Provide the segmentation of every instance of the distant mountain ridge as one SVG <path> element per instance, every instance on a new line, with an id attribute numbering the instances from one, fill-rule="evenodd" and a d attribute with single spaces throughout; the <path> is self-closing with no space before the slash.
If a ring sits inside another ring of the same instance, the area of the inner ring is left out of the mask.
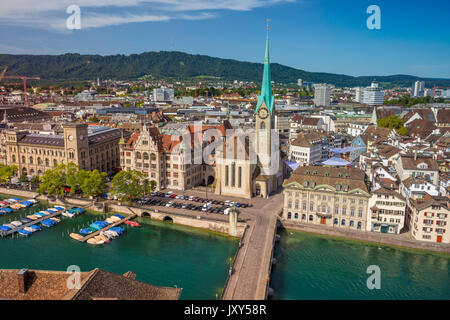
<path id="1" fill-rule="evenodd" d="M 196 55 L 173 51 L 161 51 L 159 52 L 146 52 L 141 54 L 104 56 L 96 55 L 65 54 L 61 55 L 14 55 L 0 54 L 0 68 L 8 64 L 8 75 L 16 75 L 39 76 L 42 80 L 54 81 L 93 80 L 99 77 L 103 79 L 130 80 L 136 79 L 145 75 L 152 75 L 155 79 L 171 78 L 183 80 L 191 78 L 204 76 L 217 77 L 224 80 L 239 80 L 261 82 L 263 64 L 211 57 L 204 55 Z M 299 78 L 309 82 L 333 84 L 337 86 L 368 86 L 375 79 L 385 87 L 402 86 L 411 86 L 415 80 L 425 81 L 428 88 L 434 85 L 443 86 L 450 86 L 450 79 L 424 78 L 407 75 L 375 76 L 366 76 L 356 77 L 338 74 L 314 72 L 309 72 L 275 63 L 271 63 L 272 80 L 276 82 L 289 83 L 296 83 Z"/>

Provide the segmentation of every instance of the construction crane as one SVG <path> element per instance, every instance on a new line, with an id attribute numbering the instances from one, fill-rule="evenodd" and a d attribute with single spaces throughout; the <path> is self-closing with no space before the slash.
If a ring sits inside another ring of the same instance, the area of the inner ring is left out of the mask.
<path id="1" fill-rule="evenodd" d="M 450 87 L 436 86 L 436 84 L 433 88 L 433 97 L 435 97 L 436 88 L 437 89 L 450 89 Z M 0 78 L 1 80 L 1 76 Z"/>
<path id="2" fill-rule="evenodd" d="M 20 79 L 23 81 L 24 89 L 24 98 L 25 106 L 28 107 L 28 98 L 26 90 L 27 89 L 26 85 L 26 81 L 29 80 L 40 80 L 40 77 L 36 77 L 20 76 L 3 76 L 3 79 Z"/>

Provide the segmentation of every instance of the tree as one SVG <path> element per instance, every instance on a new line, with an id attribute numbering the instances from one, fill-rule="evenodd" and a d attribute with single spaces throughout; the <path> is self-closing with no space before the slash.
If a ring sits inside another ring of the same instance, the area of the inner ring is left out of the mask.
<path id="1" fill-rule="evenodd" d="M 66 186 L 66 164 L 60 164 L 53 169 L 47 170 L 42 177 L 41 180 L 42 181 L 37 191 L 42 194 L 53 195 L 63 197 Z"/>
<path id="2" fill-rule="evenodd" d="M 105 191 L 107 187 L 106 182 L 108 181 L 106 180 L 107 174 L 104 172 L 99 172 L 96 168 L 96 170 L 90 172 L 87 178 L 85 178 L 81 186 L 81 189 L 84 195 L 97 197 L 103 194 Z"/>
<path id="3" fill-rule="evenodd" d="M 30 180 L 31 187 L 32 186 L 34 186 L 39 185 L 40 182 L 40 178 L 37 176 L 33 176 Z"/>
<path id="4" fill-rule="evenodd" d="M 377 121 L 377 125 L 384 128 L 395 129 L 398 134 L 404 136 L 408 135 L 408 130 L 404 126 L 403 120 L 398 116 L 396 115 L 391 115 L 390 117 L 379 119 Z"/>
<path id="5" fill-rule="evenodd" d="M 122 202 L 128 201 L 131 204 L 134 200 L 140 196 L 144 195 L 148 189 L 148 181 L 146 184 L 145 180 L 146 180 L 141 172 L 133 170 L 128 171 L 121 171 L 115 175 L 112 181 L 111 191 L 111 195 L 115 196 Z"/>
<path id="6" fill-rule="evenodd" d="M 4 166 L 1 166 L 0 169 L 0 182 L 2 183 L 6 183 L 10 182 L 11 178 L 11 177 L 15 176 L 18 171 L 18 170 L 17 166 L 13 165 L 8 165 Z"/>
<path id="7" fill-rule="evenodd" d="M 22 184 L 23 183 L 28 182 L 28 177 L 26 173 L 24 172 L 20 175 L 19 180 Z"/>

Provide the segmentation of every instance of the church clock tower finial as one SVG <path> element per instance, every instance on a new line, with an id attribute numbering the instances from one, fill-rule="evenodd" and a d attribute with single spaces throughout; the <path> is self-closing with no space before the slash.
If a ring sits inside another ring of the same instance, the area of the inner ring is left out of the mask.
<path id="1" fill-rule="evenodd" d="M 266 43 L 265 54 L 264 67 L 262 83 L 260 96 L 258 96 L 257 107 L 256 105 L 255 114 L 257 113 L 263 102 L 271 114 L 273 113 L 274 97 L 272 96 L 271 83 L 270 65 L 269 50 L 269 23 L 270 19 L 267 19 L 267 30 Z"/>

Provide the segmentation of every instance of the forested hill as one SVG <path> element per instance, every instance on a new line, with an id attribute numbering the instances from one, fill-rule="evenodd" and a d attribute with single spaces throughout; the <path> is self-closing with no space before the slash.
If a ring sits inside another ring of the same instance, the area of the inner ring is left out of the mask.
<path id="1" fill-rule="evenodd" d="M 38 76 L 42 79 L 57 82 L 64 81 L 101 79 L 132 80 L 145 75 L 151 75 L 154 79 L 173 78 L 183 80 L 196 77 L 217 77 L 224 80 L 242 80 L 260 82 L 262 74 L 262 64 L 210 57 L 205 55 L 195 55 L 179 52 L 160 51 L 129 55 L 115 55 L 109 56 L 70 54 L 58 55 L 12 55 L 0 54 L 0 72 L 5 65 L 9 66 L 7 75 L 17 75 Z M 309 72 L 274 63 L 271 63 L 272 80 L 285 83 L 296 83 L 298 78 L 315 83 L 327 83 L 339 86 L 368 86 L 375 79 L 385 87 L 398 86 L 411 86 L 415 80 L 425 81 L 428 88 L 434 85 L 443 86 L 450 86 L 450 79 L 429 79 L 406 75 L 378 76 L 371 76 L 355 77 L 337 74 Z"/>

